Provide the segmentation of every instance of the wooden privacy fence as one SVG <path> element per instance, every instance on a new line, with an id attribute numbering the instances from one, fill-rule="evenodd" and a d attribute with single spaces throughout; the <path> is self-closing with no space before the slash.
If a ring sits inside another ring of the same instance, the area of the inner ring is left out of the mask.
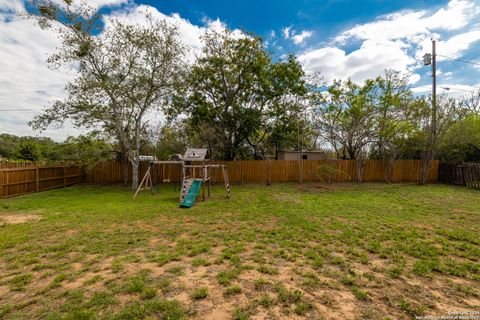
<path id="1" fill-rule="evenodd" d="M 357 182 L 357 160 L 267 160 L 263 161 L 253 160 L 246 160 L 242 161 L 213 161 L 212 164 L 226 164 L 230 182 L 238 184 L 249 183 L 272 183 L 301 181 L 308 182 L 349 182 Z M 87 182 L 97 184 L 110 184 L 123 182 L 123 164 L 116 161 L 103 161 L 87 171 Z M 399 160 L 394 163 L 392 182 L 396 183 L 407 182 L 416 182 L 420 180 L 422 164 L 422 160 Z M 384 182 L 389 162 L 382 160 L 366 160 L 362 182 Z M 174 181 L 180 181 L 180 165 L 170 164 L 157 166 L 153 176 L 160 181 L 167 179 Z M 438 167 L 439 161 L 433 161 L 428 177 L 428 182 L 437 182 Z M 211 170 L 212 181 L 222 182 L 221 170 Z M 143 177 L 148 167 L 148 162 L 141 162 L 139 180 Z M 129 181 L 131 181 L 131 168 L 129 168 Z"/>
<path id="2" fill-rule="evenodd" d="M 45 163 L 35 162 L 14 162 L 0 161 L 0 169 L 19 168 L 28 168 L 40 166 L 46 166 L 46 164 Z"/>
<path id="3" fill-rule="evenodd" d="M 439 181 L 450 184 L 460 185 L 480 189 L 480 163 L 451 164 L 447 163 L 441 163 L 439 166 Z"/>
<path id="4" fill-rule="evenodd" d="M 69 166 L 28 166 L 20 168 L 0 168 L 0 198 L 20 195 L 30 193 L 44 191 L 51 189 L 65 187 L 85 181 L 85 171 L 83 166 L 77 165 L 71 165 Z"/>

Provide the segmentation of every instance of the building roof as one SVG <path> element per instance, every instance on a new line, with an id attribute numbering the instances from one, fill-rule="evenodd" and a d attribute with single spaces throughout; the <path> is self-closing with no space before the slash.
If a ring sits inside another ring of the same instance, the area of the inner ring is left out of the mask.
<path id="1" fill-rule="evenodd" d="M 205 148 L 187 148 L 187 149 L 183 157 L 183 160 L 186 161 L 204 161 L 207 155 L 207 149 Z"/>
<path id="2" fill-rule="evenodd" d="M 318 150 L 306 151 L 296 151 L 284 150 L 280 150 L 277 152 L 292 153 L 325 153 L 325 151 Z"/>

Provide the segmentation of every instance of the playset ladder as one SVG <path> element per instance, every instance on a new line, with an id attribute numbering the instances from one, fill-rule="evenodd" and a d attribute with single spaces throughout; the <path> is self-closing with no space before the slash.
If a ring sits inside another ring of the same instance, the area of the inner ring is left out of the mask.
<path id="1" fill-rule="evenodd" d="M 203 180 L 201 179 L 188 179 L 191 180 L 191 184 L 189 188 L 180 205 L 180 207 L 185 208 L 190 208 L 192 207 L 203 184 Z"/>
<path id="2" fill-rule="evenodd" d="M 180 195 L 180 202 L 183 202 L 194 180 L 195 179 L 189 178 L 188 179 L 184 179 L 183 182 Z"/>

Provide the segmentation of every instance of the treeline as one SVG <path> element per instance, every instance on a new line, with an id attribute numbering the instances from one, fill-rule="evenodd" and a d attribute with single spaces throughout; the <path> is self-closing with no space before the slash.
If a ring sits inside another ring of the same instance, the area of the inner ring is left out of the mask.
<path id="1" fill-rule="evenodd" d="M 256 35 L 229 31 L 209 31 L 202 36 L 203 45 L 200 52 L 193 52 L 182 43 L 178 27 L 146 13 L 143 23 L 130 24 L 117 20 L 104 20 L 102 16 L 84 5 L 71 6 L 71 1 L 65 1 L 65 5 L 46 0 L 36 2 L 30 16 L 43 28 L 55 28 L 62 42 L 57 52 L 47 60 L 53 67 L 79 65 L 78 76 L 66 86 L 67 98 L 56 102 L 30 123 L 34 129 L 42 129 L 54 123 L 63 123 L 67 118 L 79 127 L 96 129 L 113 139 L 125 162 L 129 161 L 133 169 L 133 189 L 138 185 L 139 154 L 156 154 L 161 158 L 167 158 L 174 153 L 182 153 L 186 146 L 206 147 L 215 159 L 262 159 L 282 149 L 297 150 L 325 149 L 339 158 L 363 160 L 373 158 L 389 160 L 392 168 L 395 160 L 402 158 L 423 158 L 425 175 L 434 157 L 452 161 L 478 160 L 480 145 L 479 92 L 461 101 L 442 96 L 437 98 L 435 111 L 428 96 L 416 97 L 410 89 L 408 76 L 388 69 L 383 75 L 360 84 L 347 80 L 325 84 L 320 74 L 307 75 L 294 55 L 279 61 L 274 60 L 261 38 Z"/>
<path id="2" fill-rule="evenodd" d="M 117 158 L 117 154 L 114 150 L 114 146 L 102 140 L 90 135 L 83 135 L 76 137 L 70 137 L 62 142 L 56 142 L 49 138 L 41 137 L 18 136 L 7 134 L 0 134 L 0 161 L 6 161 L 29 162 L 73 162 L 92 163 L 101 160 L 109 160 Z"/>

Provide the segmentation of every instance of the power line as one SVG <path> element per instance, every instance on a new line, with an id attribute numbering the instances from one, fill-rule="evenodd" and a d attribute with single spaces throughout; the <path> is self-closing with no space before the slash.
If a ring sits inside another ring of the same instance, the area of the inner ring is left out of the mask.
<path id="1" fill-rule="evenodd" d="M 441 86 L 442 89 L 449 91 L 460 91 L 474 93 L 476 92 L 476 90 L 480 89 L 480 88 L 472 88 L 472 90 L 471 90 L 456 88 Z"/>
<path id="2" fill-rule="evenodd" d="M 6 96 L 7 95 L 11 97 L 14 94 L 27 94 L 46 95 L 50 95 L 60 93 L 55 91 L 61 91 L 63 94 L 63 90 L 48 90 L 50 89 L 44 90 L 15 90 L 13 87 L 10 92 L 0 92 L 0 95 Z M 15 97 L 13 98 L 18 98 L 16 97 Z"/>
<path id="3" fill-rule="evenodd" d="M 0 112 L 15 112 L 19 111 L 17 112 L 28 111 L 41 111 L 43 110 L 35 109 L 31 109 L 25 108 L 27 109 L 0 109 Z"/>
<path id="4" fill-rule="evenodd" d="M 6 80 L 0 79 L 0 82 L 13 83 L 43 83 L 62 84 L 66 84 L 72 80 L 67 80 L 63 82 L 61 81 L 42 80 Z"/>
<path id="5" fill-rule="evenodd" d="M 439 54 L 436 55 L 442 57 L 443 57 L 448 59 L 457 61 L 467 63 L 474 65 L 479 65 L 480 67 L 480 63 L 468 60 L 457 58 L 455 58 Z"/>

